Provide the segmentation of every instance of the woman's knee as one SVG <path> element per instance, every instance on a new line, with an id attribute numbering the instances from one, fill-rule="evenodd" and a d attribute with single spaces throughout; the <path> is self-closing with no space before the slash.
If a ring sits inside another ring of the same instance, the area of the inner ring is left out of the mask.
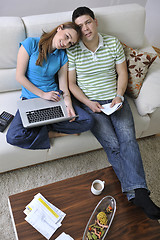
<path id="1" fill-rule="evenodd" d="M 7 144 L 8 142 L 9 144 L 18 146 L 20 143 L 21 145 L 24 140 L 25 142 L 25 137 L 23 131 L 19 132 L 21 131 L 16 130 L 16 129 L 11 127 L 11 129 L 10 127 L 6 135 Z"/>
<path id="2" fill-rule="evenodd" d="M 13 135 L 9 129 L 6 135 L 6 139 L 7 143 L 11 144 L 12 145 L 16 145 L 14 133 Z"/>
<path id="3" fill-rule="evenodd" d="M 94 125 L 94 121 L 93 117 L 89 114 L 88 113 L 88 117 L 89 118 L 85 119 L 86 126 L 88 130 L 92 129 Z"/>
<path id="4" fill-rule="evenodd" d="M 90 114 L 82 108 L 78 106 L 75 106 L 76 114 L 78 115 L 78 119 L 77 117 L 76 121 L 83 126 L 84 131 L 90 130 L 93 126 L 94 124 L 94 120 L 91 114 Z"/>

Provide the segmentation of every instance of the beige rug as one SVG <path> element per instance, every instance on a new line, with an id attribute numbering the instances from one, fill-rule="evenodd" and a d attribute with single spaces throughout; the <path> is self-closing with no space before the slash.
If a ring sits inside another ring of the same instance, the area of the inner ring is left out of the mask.
<path id="1" fill-rule="evenodd" d="M 38 165 L 1 174 L 0 175 L 0 194 L 1 198 L 0 205 L 0 240 L 14 240 L 15 237 L 11 220 L 8 205 L 8 196 L 17 193 L 34 188 L 54 182 L 88 172 L 103 168 L 109 165 L 105 152 L 101 149 L 96 151 L 62 159 Z M 151 137 L 138 140 L 146 174 L 147 183 L 149 188 L 151 192 L 151 197 L 154 202 L 160 206 L 160 137 Z"/>

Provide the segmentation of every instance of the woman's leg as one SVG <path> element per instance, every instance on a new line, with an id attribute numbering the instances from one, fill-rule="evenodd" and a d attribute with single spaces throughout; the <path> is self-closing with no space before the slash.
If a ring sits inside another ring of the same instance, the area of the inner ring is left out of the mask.
<path id="1" fill-rule="evenodd" d="M 8 130 L 6 137 L 8 143 L 12 145 L 27 149 L 46 149 L 50 148 L 50 144 L 48 136 L 48 130 L 46 126 L 33 128 L 24 128 L 23 126 L 19 112 L 18 110 Z"/>
<path id="2" fill-rule="evenodd" d="M 75 120 L 75 121 L 70 122 L 68 121 L 61 122 L 50 125 L 50 130 L 54 132 L 62 133 L 67 134 L 77 134 L 90 130 L 93 126 L 94 121 L 91 115 L 89 114 L 78 105 L 77 104 L 73 104 L 75 111 L 78 116 Z"/>

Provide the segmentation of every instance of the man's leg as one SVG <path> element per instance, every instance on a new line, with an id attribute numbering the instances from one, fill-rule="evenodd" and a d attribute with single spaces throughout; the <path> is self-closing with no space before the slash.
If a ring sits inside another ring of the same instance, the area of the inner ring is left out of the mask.
<path id="1" fill-rule="evenodd" d="M 125 102 L 123 108 L 109 116 L 102 113 L 94 113 L 87 107 L 83 105 L 84 108 L 93 116 L 94 120 L 94 126 L 91 130 L 92 132 L 101 144 L 106 152 L 108 157 L 108 159 L 121 183 L 122 191 L 127 194 L 128 200 L 132 199 L 135 205 L 142 207 L 147 215 L 148 216 L 153 219 L 157 219 L 160 218 L 160 210 L 151 200 L 148 195 L 148 193 L 142 161 L 138 145 L 135 136 L 134 124 L 131 111 L 129 106 L 127 102 Z M 105 104 L 106 102 L 100 101 L 100 104 Z"/>
<path id="2" fill-rule="evenodd" d="M 133 125 L 132 119 L 127 121 L 127 124 L 123 115 L 124 108 L 123 108 L 115 113 L 121 112 L 122 117 L 115 115 L 113 118 L 114 112 L 112 115 L 108 116 L 103 113 L 94 113 L 87 107 L 85 107 L 85 110 L 88 110 L 94 119 L 94 126 L 91 130 L 92 132 L 103 147 L 106 153 L 107 153 L 108 159 L 121 183 L 122 191 L 126 193 L 131 191 L 139 187 L 147 188 L 145 178 L 143 167 L 138 147 L 137 143 L 135 139 L 134 130 L 132 129 Z M 132 194 L 128 199 L 133 198 L 135 195 L 134 190 Z M 106 103 L 106 101 L 100 101 L 100 105 Z M 136 160 L 139 166 L 135 165 Z"/>
<path id="3" fill-rule="evenodd" d="M 133 191 L 127 191 L 128 200 L 129 199 L 137 206 L 141 207 L 150 219 L 160 219 L 160 208 L 155 205 L 149 197 L 149 192 L 145 186 L 145 175 L 143 167 L 143 165 L 139 148 L 135 135 L 134 123 L 131 111 L 129 105 L 127 101 L 125 101 L 123 105 L 122 112 L 121 110 L 112 115 L 112 119 L 113 125 L 115 128 L 116 134 L 120 144 L 120 150 L 121 158 L 124 163 L 127 159 L 126 166 L 127 168 L 127 162 L 129 171 L 127 171 L 128 175 L 126 175 L 127 179 L 129 179 L 134 182 L 133 180 L 135 177 L 136 181 L 135 187 L 133 184 L 134 194 L 134 198 L 132 192 Z"/>
<path id="4" fill-rule="evenodd" d="M 126 99 L 121 110 L 114 112 L 110 117 L 119 145 L 118 150 L 117 148 L 118 156 L 119 160 L 123 169 L 123 173 L 125 176 L 125 178 L 123 178 L 123 186 L 122 190 L 127 193 L 127 196 L 129 200 L 135 197 L 135 193 L 128 194 L 134 189 L 140 188 L 144 188 L 147 189 L 147 187 L 144 170 L 140 152 L 138 144 L 136 140 L 135 133 L 134 123 L 131 110 L 127 101 Z"/>

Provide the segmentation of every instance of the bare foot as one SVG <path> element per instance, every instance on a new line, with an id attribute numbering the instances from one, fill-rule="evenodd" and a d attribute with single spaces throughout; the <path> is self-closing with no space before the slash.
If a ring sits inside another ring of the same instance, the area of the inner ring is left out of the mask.
<path id="1" fill-rule="evenodd" d="M 61 133 L 50 131 L 48 134 L 49 138 L 53 138 L 65 136 L 69 135 L 73 135 L 77 136 L 81 134 L 69 134 Z"/>

